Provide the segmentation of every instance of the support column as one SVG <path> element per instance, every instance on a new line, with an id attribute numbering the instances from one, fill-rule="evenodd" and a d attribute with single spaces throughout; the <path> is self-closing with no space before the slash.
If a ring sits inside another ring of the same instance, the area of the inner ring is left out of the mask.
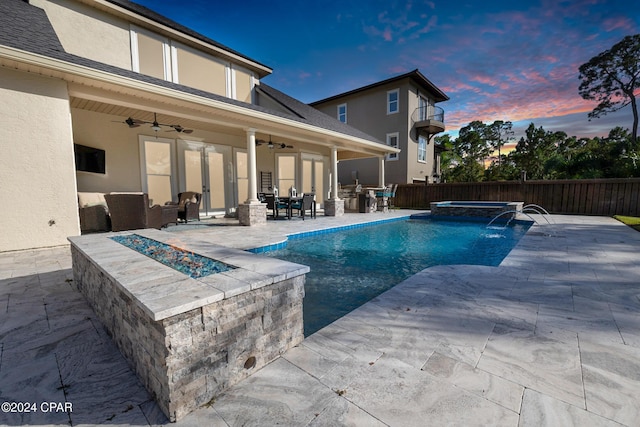
<path id="1" fill-rule="evenodd" d="M 378 187 L 385 188 L 385 155 L 378 157 L 379 178 Z M 382 190 L 382 197 L 377 197 L 376 204 L 376 210 L 384 212 L 388 212 L 388 196 L 385 195 L 386 191 Z"/>
<path id="2" fill-rule="evenodd" d="M 256 154 L 255 129 L 251 128 L 246 130 L 247 138 L 247 152 L 248 162 L 247 166 L 248 170 L 248 199 L 243 203 L 239 204 L 238 209 L 238 216 L 240 224 L 250 226 L 266 224 L 266 219 L 267 213 L 266 204 L 261 203 L 257 196 L 257 167 Z"/>
<path id="3" fill-rule="evenodd" d="M 341 200 L 338 195 L 338 170 L 337 147 L 333 146 L 331 150 L 331 181 L 330 198 L 324 202 L 325 208 L 325 216 L 342 216 L 344 213 L 344 200 Z"/>
<path id="4" fill-rule="evenodd" d="M 259 203 L 257 196 L 257 171 L 256 152 L 255 129 L 247 129 L 247 142 L 248 164 L 248 198 L 246 202 L 252 204 Z"/>
<path id="5" fill-rule="evenodd" d="M 331 150 L 331 169 L 332 173 L 331 186 L 331 200 L 339 200 L 338 193 L 338 168 L 337 151 L 337 147 L 333 146 Z"/>
<path id="6" fill-rule="evenodd" d="M 378 186 L 381 187 L 385 187 L 385 156 L 382 156 L 378 158 L 379 178 Z"/>

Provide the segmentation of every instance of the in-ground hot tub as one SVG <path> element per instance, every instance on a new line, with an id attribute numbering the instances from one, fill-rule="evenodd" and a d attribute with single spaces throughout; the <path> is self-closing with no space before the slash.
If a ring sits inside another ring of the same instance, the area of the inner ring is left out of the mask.
<path id="1" fill-rule="evenodd" d="M 70 238 L 75 285 L 88 301 L 120 350 L 169 419 L 174 421 L 212 400 L 227 388 L 248 376 L 303 340 L 303 315 L 304 279 L 309 267 L 213 244 L 195 237 L 148 229 L 128 232 L 87 235 Z"/>
<path id="2" fill-rule="evenodd" d="M 494 218 L 500 215 L 505 221 L 515 217 L 516 213 L 522 211 L 523 206 L 523 202 L 503 202 L 481 201 L 443 201 L 439 202 L 430 202 L 431 215 L 435 217 L 450 217 L 489 218 Z"/>

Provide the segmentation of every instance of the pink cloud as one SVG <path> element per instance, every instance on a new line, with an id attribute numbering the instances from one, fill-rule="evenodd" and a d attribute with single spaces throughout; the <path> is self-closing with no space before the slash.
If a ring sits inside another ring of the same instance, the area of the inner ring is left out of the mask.
<path id="1" fill-rule="evenodd" d="M 635 25 L 628 17 L 620 16 L 612 18 L 606 19 L 603 22 L 603 24 L 605 31 L 609 32 L 617 30 L 622 30 L 625 32 L 635 32 Z"/>
<path id="2" fill-rule="evenodd" d="M 393 40 L 393 36 L 391 31 L 390 28 L 384 28 L 386 29 L 382 32 L 382 36 L 385 41 L 391 41 Z"/>

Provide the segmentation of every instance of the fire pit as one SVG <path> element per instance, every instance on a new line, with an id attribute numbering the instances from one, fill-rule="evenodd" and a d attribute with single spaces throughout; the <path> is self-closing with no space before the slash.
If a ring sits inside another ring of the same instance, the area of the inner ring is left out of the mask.
<path id="1" fill-rule="evenodd" d="M 309 271 L 309 267 L 213 244 L 191 236 L 176 240 L 175 234 L 154 230 L 138 230 L 133 232 L 88 235 L 70 238 L 75 285 L 88 301 L 129 363 L 170 420 L 174 421 L 212 400 L 230 386 L 247 377 L 303 340 L 302 306 L 305 274 Z"/>

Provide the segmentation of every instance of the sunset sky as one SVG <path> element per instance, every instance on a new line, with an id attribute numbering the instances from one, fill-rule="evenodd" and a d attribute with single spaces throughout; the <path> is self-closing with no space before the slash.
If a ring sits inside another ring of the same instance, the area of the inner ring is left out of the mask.
<path id="1" fill-rule="evenodd" d="M 496 120 L 511 120 L 518 136 L 531 122 L 548 130 L 561 130 L 576 136 L 606 136 L 614 126 L 632 127 L 631 108 L 589 122 L 587 115 L 596 105 L 579 97 L 578 67 L 629 35 L 640 33 L 640 2 L 627 0 L 457 1 L 432 0 L 424 1 L 364 0 L 280 1 L 137 0 L 142 4 L 272 68 L 274 73 L 262 81 L 300 100 L 308 103 L 410 71 L 417 68 L 451 98 L 439 104 L 445 111 L 445 124 L 451 133 L 475 119 L 488 123 Z"/>

